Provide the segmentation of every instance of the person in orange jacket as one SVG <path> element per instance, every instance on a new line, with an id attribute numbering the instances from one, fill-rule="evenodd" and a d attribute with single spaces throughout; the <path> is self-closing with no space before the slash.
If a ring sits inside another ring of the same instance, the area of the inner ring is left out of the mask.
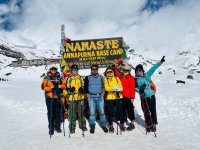
<path id="1" fill-rule="evenodd" d="M 123 88 L 122 94 L 123 96 L 122 102 L 123 116 L 125 121 L 128 122 L 127 119 L 127 114 L 128 116 L 128 117 L 131 122 L 132 123 L 128 123 L 128 127 L 126 129 L 129 131 L 133 130 L 135 128 L 134 123 L 135 118 L 134 109 L 133 103 L 135 98 L 135 78 L 130 74 L 131 68 L 129 65 L 126 65 L 122 67 L 123 71 L 123 76 L 120 77 L 120 80 L 122 84 Z"/>
<path id="2" fill-rule="evenodd" d="M 66 88 L 63 80 L 61 77 L 59 72 L 57 70 L 59 69 L 56 67 L 51 67 L 49 71 L 47 72 L 47 76 L 44 77 L 41 86 L 42 90 L 45 91 L 45 96 L 47 109 L 47 113 L 49 125 L 48 124 L 49 130 L 49 134 L 50 136 L 54 134 L 54 129 L 59 133 L 61 133 L 60 124 L 61 100 L 61 96 L 62 90 Z"/>

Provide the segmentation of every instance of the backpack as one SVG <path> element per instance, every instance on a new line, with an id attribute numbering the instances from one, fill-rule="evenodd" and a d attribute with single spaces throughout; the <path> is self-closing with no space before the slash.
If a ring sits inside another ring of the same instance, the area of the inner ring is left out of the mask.
<path id="1" fill-rule="evenodd" d="M 154 92 L 155 93 L 156 93 L 156 89 L 157 90 L 155 85 L 153 81 L 150 79 L 151 88 Z"/>
<path id="2" fill-rule="evenodd" d="M 151 88 L 154 92 L 155 94 L 157 89 L 154 83 L 151 79 L 149 79 L 145 76 L 146 79 L 150 82 L 151 86 L 150 85 Z M 135 78 L 135 83 L 137 83 L 136 80 L 137 82 L 137 78 Z"/>

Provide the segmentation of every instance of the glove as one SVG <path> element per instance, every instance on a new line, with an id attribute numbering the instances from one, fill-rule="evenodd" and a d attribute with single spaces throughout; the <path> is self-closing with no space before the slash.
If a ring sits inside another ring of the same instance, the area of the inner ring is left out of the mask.
<path id="1" fill-rule="evenodd" d="M 118 85 L 117 91 L 120 92 L 121 90 L 121 89 Z"/>
<path id="2" fill-rule="evenodd" d="M 139 91 L 140 94 L 143 94 L 144 92 L 144 88 L 141 88 Z"/>
<path id="3" fill-rule="evenodd" d="M 120 92 L 116 92 L 117 99 L 118 98 L 120 98 Z"/>
<path id="4" fill-rule="evenodd" d="M 75 87 L 71 87 L 70 90 L 70 92 L 73 92 L 71 93 L 75 92 Z"/>
<path id="5" fill-rule="evenodd" d="M 83 94 L 84 92 L 84 90 L 81 86 L 78 90 L 79 93 Z"/>
<path id="6" fill-rule="evenodd" d="M 118 86 L 113 86 L 113 88 L 111 88 L 115 91 L 121 91 L 121 88 Z"/>
<path id="7" fill-rule="evenodd" d="M 165 62 L 165 56 L 163 56 L 161 60 L 162 63 Z"/>

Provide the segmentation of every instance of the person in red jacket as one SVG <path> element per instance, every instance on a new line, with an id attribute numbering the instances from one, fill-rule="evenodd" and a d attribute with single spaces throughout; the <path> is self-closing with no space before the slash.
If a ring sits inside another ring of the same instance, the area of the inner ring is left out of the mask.
<path id="1" fill-rule="evenodd" d="M 128 123 L 128 125 L 127 130 L 130 131 L 134 129 L 135 129 L 134 122 L 135 118 L 134 109 L 133 103 L 135 98 L 135 81 L 134 77 L 130 74 L 131 70 L 131 67 L 128 65 L 126 65 L 122 67 L 123 71 L 123 73 L 121 77 L 120 78 L 123 88 L 122 94 L 123 96 L 122 104 L 123 110 L 123 116 L 126 123 L 127 121 L 127 115 L 131 122 L 132 123 Z"/>

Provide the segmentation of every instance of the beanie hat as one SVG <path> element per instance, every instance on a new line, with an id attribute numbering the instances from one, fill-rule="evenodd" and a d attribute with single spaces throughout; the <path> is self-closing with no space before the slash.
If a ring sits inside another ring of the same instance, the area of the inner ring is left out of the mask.
<path id="1" fill-rule="evenodd" d="M 74 64 L 71 66 L 71 70 L 79 70 L 78 65 Z"/>
<path id="2" fill-rule="evenodd" d="M 135 71 L 135 72 L 139 69 L 140 69 L 144 72 L 143 66 L 140 64 L 136 66 Z"/>

